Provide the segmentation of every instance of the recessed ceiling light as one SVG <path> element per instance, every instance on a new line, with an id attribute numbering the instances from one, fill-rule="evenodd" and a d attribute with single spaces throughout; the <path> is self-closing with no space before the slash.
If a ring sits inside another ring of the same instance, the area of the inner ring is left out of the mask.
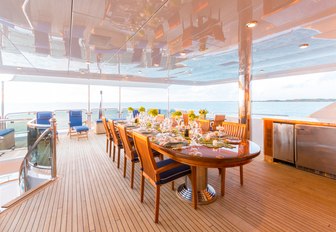
<path id="1" fill-rule="evenodd" d="M 15 69 L 19 70 L 22 70 L 22 67 L 18 67 Z"/>
<path id="2" fill-rule="evenodd" d="M 309 44 L 305 43 L 306 44 L 301 44 L 300 43 L 299 48 L 303 49 L 309 47 Z"/>
<path id="3" fill-rule="evenodd" d="M 157 67 L 160 65 L 156 63 L 155 62 L 154 66 Z"/>
<path id="4" fill-rule="evenodd" d="M 252 28 L 256 26 L 257 26 L 258 22 L 256 21 L 251 21 L 247 23 L 246 22 L 246 26 L 249 28 Z"/>
<path id="5" fill-rule="evenodd" d="M 181 52 L 180 54 L 181 56 L 185 56 L 187 54 L 185 52 Z"/>

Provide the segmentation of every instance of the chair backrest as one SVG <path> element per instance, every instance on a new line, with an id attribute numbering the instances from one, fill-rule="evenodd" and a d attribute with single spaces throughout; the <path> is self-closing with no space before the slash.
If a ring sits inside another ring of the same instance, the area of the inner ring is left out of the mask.
<path id="1" fill-rule="evenodd" d="M 78 126 L 82 126 L 83 125 L 82 116 L 82 111 L 80 110 L 70 110 L 69 113 L 69 119 L 70 127 Z"/>
<path id="2" fill-rule="evenodd" d="M 222 125 L 224 129 L 224 131 L 227 135 L 239 138 L 240 139 L 245 139 L 245 136 L 246 126 L 247 125 L 238 123 L 232 122 L 223 122 Z"/>
<path id="3" fill-rule="evenodd" d="M 126 127 L 121 125 L 118 125 L 117 127 L 119 132 L 120 138 L 123 145 L 125 155 L 131 160 L 133 160 L 135 157 L 135 151 L 129 140 L 129 136 L 128 138 Z"/>
<path id="4" fill-rule="evenodd" d="M 113 120 L 108 120 L 108 125 L 110 132 L 111 133 L 114 145 L 121 145 L 121 142 L 118 134 L 117 133 L 114 122 Z"/>
<path id="5" fill-rule="evenodd" d="M 49 121 L 53 116 L 52 112 L 50 111 L 45 111 L 43 112 L 37 112 L 36 115 L 36 123 L 39 124 L 50 124 L 50 121 Z"/>
<path id="6" fill-rule="evenodd" d="M 210 131 L 210 120 L 202 119 L 198 119 L 198 124 L 201 129 L 202 133 L 205 133 Z"/>
<path id="7" fill-rule="evenodd" d="M 133 116 L 134 118 L 138 116 L 139 115 L 139 111 L 136 109 L 134 109 L 133 112 Z"/>
<path id="8" fill-rule="evenodd" d="M 155 182 L 156 182 L 158 178 L 156 174 L 156 172 L 157 166 L 153 156 L 148 137 L 139 133 L 135 132 L 133 132 L 133 136 L 134 144 L 135 147 L 141 163 L 142 170 L 144 175 Z"/>
<path id="9" fill-rule="evenodd" d="M 156 117 L 156 121 L 160 123 L 163 121 L 164 121 L 165 117 L 165 115 L 163 114 L 158 114 Z"/>
<path id="10" fill-rule="evenodd" d="M 213 130 L 216 130 L 216 127 L 222 125 L 222 124 L 225 120 L 225 115 L 215 115 L 213 125 Z"/>
<path id="11" fill-rule="evenodd" d="M 106 136 L 108 139 L 112 139 L 112 135 L 111 135 L 109 127 L 108 129 L 108 124 L 106 119 L 103 115 L 102 118 L 102 122 L 105 130 Z"/>
<path id="12" fill-rule="evenodd" d="M 184 125 L 186 125 L 187 126 L 189 121 L 189 117 L 187 113 L 183 113 L 183 117 Z"/>

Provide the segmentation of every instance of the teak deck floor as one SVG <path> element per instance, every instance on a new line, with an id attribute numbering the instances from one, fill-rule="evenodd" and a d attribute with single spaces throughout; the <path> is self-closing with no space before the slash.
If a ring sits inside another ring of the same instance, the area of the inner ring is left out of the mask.
<path id="1" fill-rule="evenodd" d="M 146 184 L 144 204 L 139 201 L 139 165 L 136 165 L 135 181 L 134 190 L 130 189 L 130 163 L 125 180 L 122 175 L 122 162 L 119 170 L 105 152 L 105 135 L 98 135 L 90 134 L 88 140 L 70 139 L 63 135 L 58 144 L 58 179 L 23 202 L 7 210 L 0 215 L 0 231 L 176 231 L 336 231 L 336 181 L 292 168 L 281 164 L 271 164 L 263 161 L 261 156 L 244 167 L 244 186 L 239 185 L 239 168 L 231 168 L 227 170 L 226 193 L 224 197 L 218 197 L 217 201 L 209 205 L 199 206 L 196 211 L 188 204 L 180 200 L 172 190 L 170 184 L 164 186 L 161 191 L 160 217 L 158 225 L 154 223 L 154 188 L 148 183 Z M 209 181 L 219 193 L 220 178 L 216 169 L 209 169 Z M 177 181 L 176 186 L 184 181 L 182 179 Z"/>

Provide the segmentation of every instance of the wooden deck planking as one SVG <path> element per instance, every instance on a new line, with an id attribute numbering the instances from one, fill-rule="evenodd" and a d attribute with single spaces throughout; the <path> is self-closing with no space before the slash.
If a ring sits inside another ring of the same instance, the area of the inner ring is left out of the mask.
<path id="1" fill-rule="evenodd" d="M 283 165 L 266 163 L 259 158 L 244 168 L 244 175 L 245 179 L 243 188 L 239 183 L 239 168 L 227 168 L 226 190 L 224 197 L 219 197 L 215 203 L 199 207 L 196 211 L 188 204 L 178 199 L 169 184 L 162 187 L 159 224 L 153 223 L 154 211 L 154 188 L 146 182 L 144 203 L 140 203 L 139 196 L 140 176 L 138 163 L 135 168 L 134 190 L 130 189 L 130 162 L 128 166 L 126 178 L 122 178 L 123 156 L 119 170 L 105 152 L 105 135 L 96 135 L 90 134 L 89 140 L 83 140 L 69 139 L 65 136 L 61 136 L 61 140 L 58 146 L 58 171 L 59 179 L 40 191 L 24 202 L 0 214 L 0 231 L 175 231 L 286 231 L 290 230 L 311 231 L 336 231 L 336 181 L 305 172 Z M 220 193 L 220 177 L 217 169 L 209 169 L 209 183 L 215 187 L 216 191 Z M 179 179 L 175 185 L 183 184 L 183 179 Z"/>

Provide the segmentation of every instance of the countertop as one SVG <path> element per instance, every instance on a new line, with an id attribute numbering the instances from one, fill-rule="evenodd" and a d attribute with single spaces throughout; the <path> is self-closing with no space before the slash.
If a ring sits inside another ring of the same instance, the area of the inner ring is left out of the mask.
<path id="1" fill-rule="evenodd" d="M 319 126 L 327 126 L 336 127 L 336 118 L 335 121 L 331 121 L 328 119 L 314 118 L 302 117 L 286 117 L 280 116 L 278 117 L 274 116 L 276 117 L 271 117 L 263 118 L 263 120 L 267 120 L 275 122 L 289 123 L 298 124 L 314 125 Z"/>

